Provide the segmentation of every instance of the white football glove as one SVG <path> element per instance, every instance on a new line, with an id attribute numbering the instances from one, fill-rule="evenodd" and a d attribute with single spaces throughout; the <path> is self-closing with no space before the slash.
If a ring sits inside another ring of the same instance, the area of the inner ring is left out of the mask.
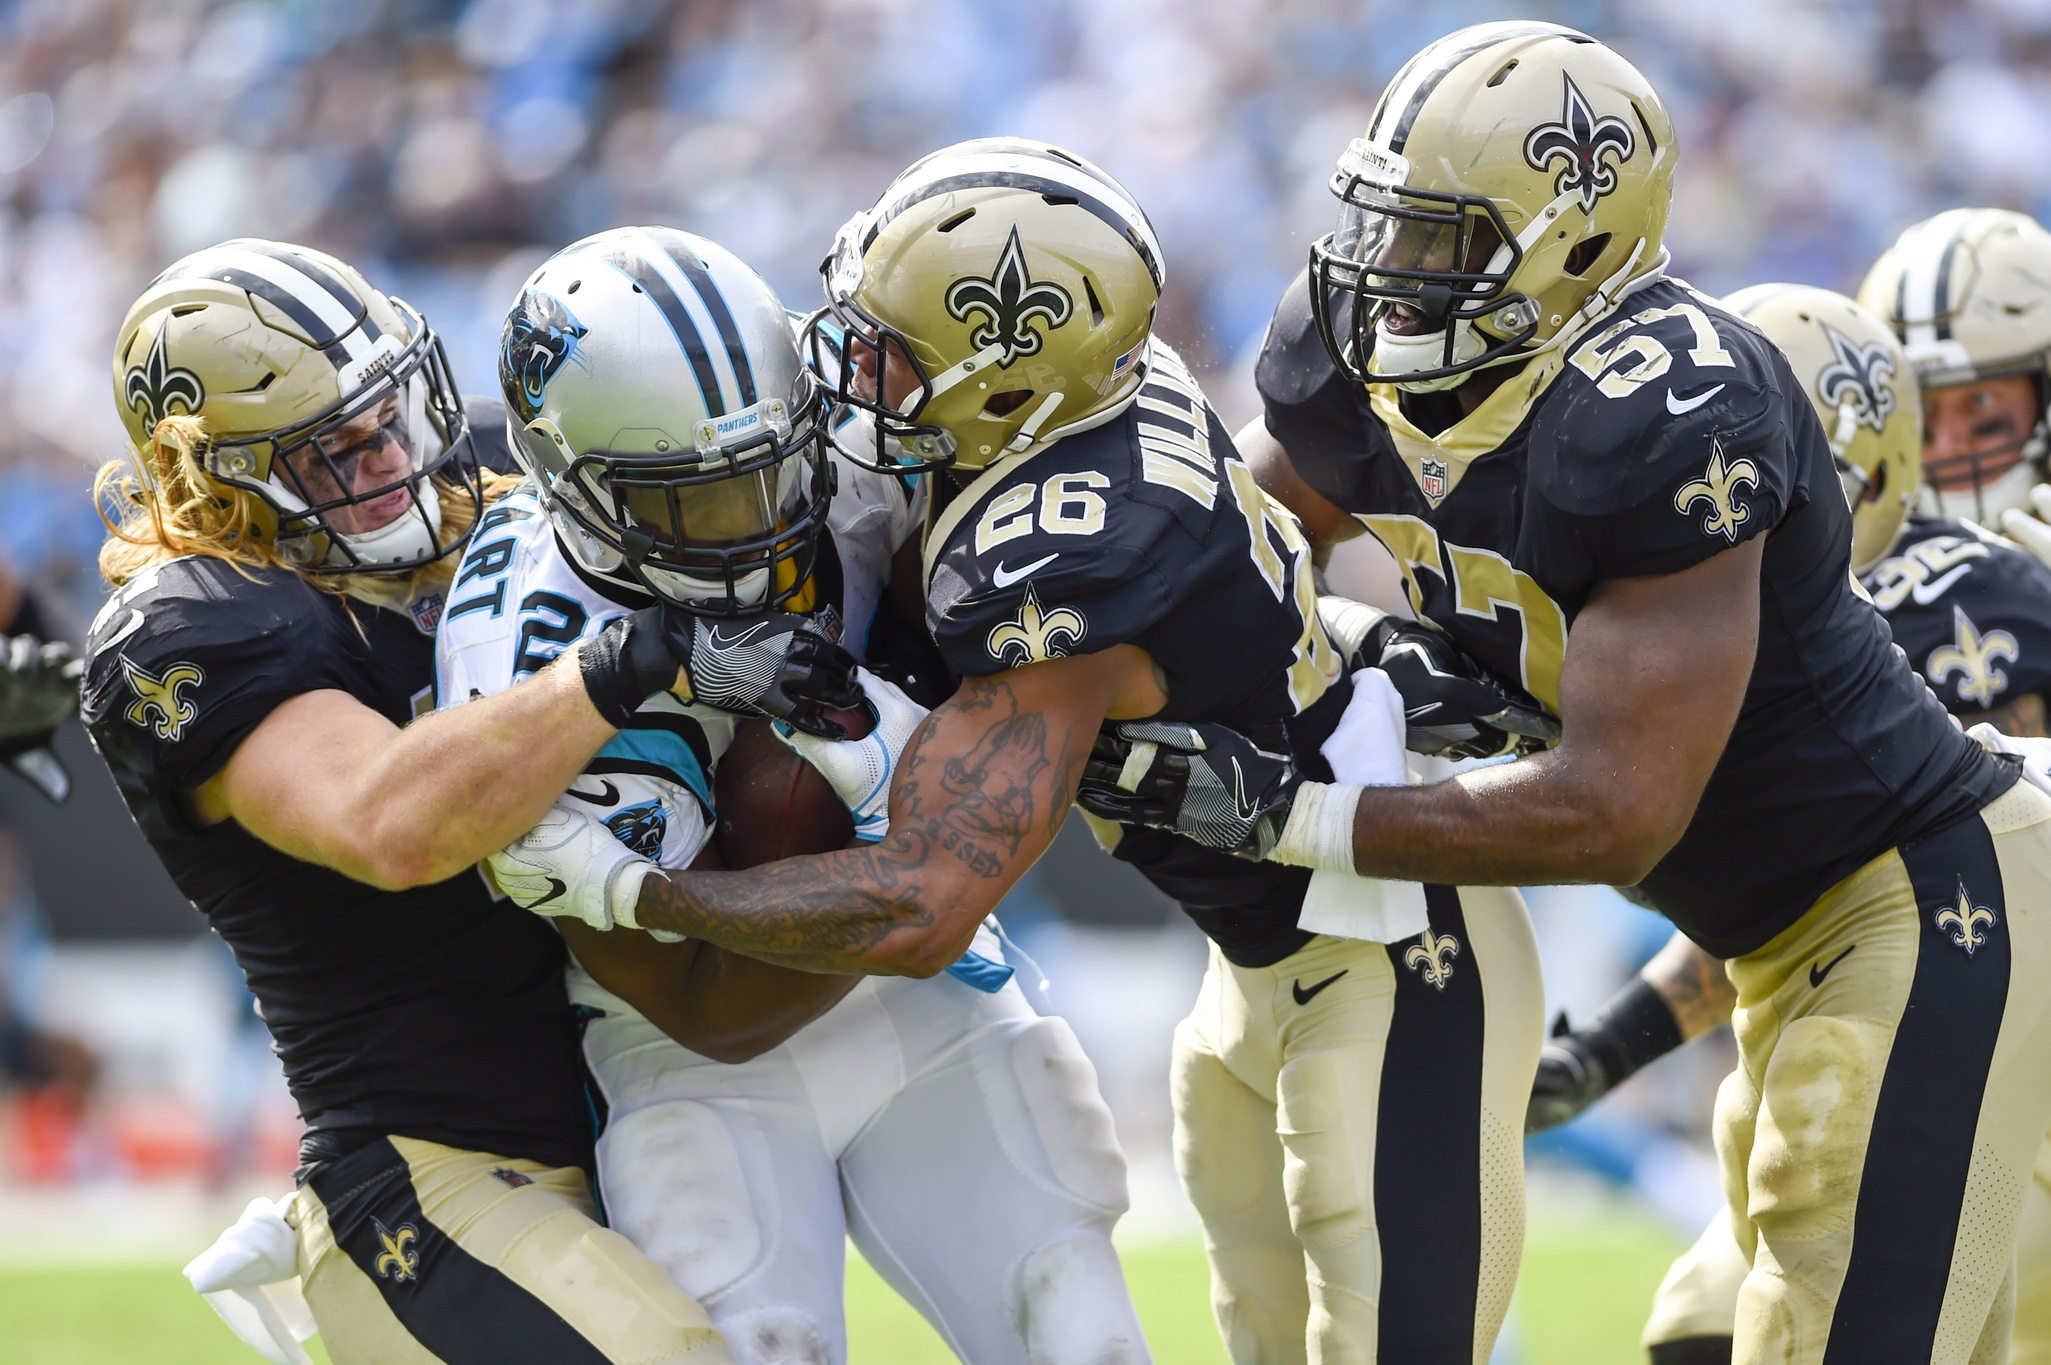
<path id="1" fill-rule="evenodd" d="M 2035 517 L 2019 509 L 2007 509 L 1999 518 L 1999 531 L 2046 565 L 2051 567 L 2051 525 L 2039 518 L 2051 519 L 2051 485 L 2038 484 L 2029 490 L 2030 501 L 2037 513 Z"/>
<path id="2" fill-rule="evenodd" d="M 635 911 L 642 882 L 655 864 L 626 847 L 605 825 L 578 810 L 553 807 L 525 835 L 486 861 L 490 872 L 500 889 L 522 907 L 545 917 L 574 917 L 601 931 L 619 927 L 638 929 Z"/>
<path id="3" fill-rule="evenodd" d="M 889 828 L 888 799 L 904 750 L 928 712 L 891 683 L 861 668 L 855 674 L 877 719 L 869 734 L 859 739 L 828 740 L 795 730 L 780 720 L 773 725 L 779 739 L 823 774 L 853 815 L 857 840 L 873 843 L 886 838 Z"/>
<path id="4" fill-rule="evenodd" d="M 2000 733 L 1989 723 L 1981 722 L 1966 732 L 1990 752 L 2013 755 L 2022 759 L 2024 780 L 2051 795 L 2051 737 L 2015 737 Z"/>

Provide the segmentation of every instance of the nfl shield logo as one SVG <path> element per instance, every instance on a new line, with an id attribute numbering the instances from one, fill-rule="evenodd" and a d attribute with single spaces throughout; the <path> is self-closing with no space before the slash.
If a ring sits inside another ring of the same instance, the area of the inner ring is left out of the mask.
<path id="1" fill-rule="evenodd" d="M 1431 500 L 1435 502 L 1444 497 L 1447 490 L 1447 466 L 1442 461 L 1428 458 L 1421 462 L 1420 479 L 1422 491 Z"/>

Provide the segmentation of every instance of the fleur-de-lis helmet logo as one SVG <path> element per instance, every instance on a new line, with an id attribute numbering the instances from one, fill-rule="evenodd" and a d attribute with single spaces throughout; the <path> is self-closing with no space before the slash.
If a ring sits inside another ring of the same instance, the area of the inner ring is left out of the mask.
<path id="1" fill-rule="evenodd" d="M 1676 493 L 1673 506 L 1686 517 L 1697 502 L 1709 502 L 1710 508 L 1701 526 L 1706 535 L 1721 535 L 1734 544 L 1739 527 L 1750 518 L 1750 508 L 1736 499 L 1737 491 L 1744 486 L 1757 487 L 1758 469 L 1750 459 L 1741 459 L 1727 464 L 1719 441 L 1712 438 L 1710 459 L 1702 477 L 1684 484 Z"/>
<path id="2" fill-rule="evenodd" d="M 1862 347 L 1826 323 L 1821 323 L 1834 352 L 1834 359 L 1816 378 L 1816 388 L 1825 403 L 1843 409 L 1849 406 L 1857 422 L 1880 432 L 1896 406 L 1892 385 L 1896 366 L 1886 344 L 1878 342 Z"/>
<path id="3" fill-rule="evenodd" d="M 1956 903 L 1939 911 L 1935 917 L 1935 925 L 1941 931 L 1948 931 L 1951 942 L 1971 956 L 1988 941 L 1984 930 L 1995 925 L 1996 917 L 1991 908 L 1975 905 L 1961 879 L 1958 883 Z"/>
<path id="4" fill-rule="evenodd" d="M 123 392 L 125 401 L 142 419 L 147 433 L 176 410 L 188 415 L 197 413 L 205 398 L 204 385 L 192 370 L 168 364 L 164 340 L 172 319 L 166 317 L 160 326 L 143 364 L 128 369 L 124 377 Z"/>
<path id="5" fill-rule="evenodd" d="M 1555 195 L 1578 190 L 1583 213 L 1591 215 L 1599 198 L 1616 190 L 1619 182 L 1617 164 L 1631 159 L 1635 151 L 1635 134 L 1625 119 L 1612 115 L 1597 116 L 1569 74 L 1563 74 L 1565 90 L 1562 116 L 1559 122 L 1541 124 L 1531 130 L 1524 143 L 1524 158 L 1534 169 L 1544 172 L 1555 162 L 1564 162 L 1554 179 Z"/>
<path id="6" fill-rule="evenodd" d="M 1034 588 L 1028 584 L 1018 617 L 992 628 L 986 643 L 989 654 L 1001 663 L 1012 664 L 1013 653 L 1019 655 L 1013 667 L 1067 656 L 1069 648 L 1081 641 L 1087 633 L 1087 622 L 1080 612 L 1065 605 L 1043 613 Z"/>
<path id="7" fill-rule="evenodd" d="M 999 367 L 1009 367 L 1018 357 L 1036 354 L 1042 347 L 1045 332 L 1066 324 L 1074 309 L 1069 292 L 1055 283 L 1030 279 L 1018 230 L 1014 225 L 991 277 L 969 277 L 954 280 L 943 299 L 948 315 L 963 324 L 981 318 L 972 325 L 971 343 L 979 349 L 1000 345 Z M 1037 330 L 1031 325 L 1035 318 L 1042 320 L 1043 328 Z"/>
<path id="8" fill-rule="evenodd" d="M 1942 686 L 1954 671 L 1962 676 L 1957 688 L 1960 697 L 1983 708 L 1991 707 L 1996 696 L 2009 686 L 2007 672 L 1995 666 L 2000 660 L 2015 661 L 2019 658 L 2019 643 L 2012 633 L 1998 628 L 1982 633 L 1960 607 L 1954 604 L 1954 643 L 1932 650 L 1926 662 L 1926 674 L 1934 685 Z"/>
<path id="9" fill-rule="evenodd" d="M 1453 972 L 1452 961 L 1460 954 L 1461 946 L 1457 938 L 1451 935 L 1439 935 L 1427 927 L 1418 944 L 1411 946 L 1403 956 L 1406 967 L 1419 970 L 1423 981 L 1442 993 Z"/>

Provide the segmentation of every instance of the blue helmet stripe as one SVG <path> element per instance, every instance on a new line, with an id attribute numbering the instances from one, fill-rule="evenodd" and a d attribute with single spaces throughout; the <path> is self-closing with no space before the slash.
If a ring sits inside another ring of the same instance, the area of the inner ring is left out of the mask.
<path id="1" fill-rule="evenodd" d="M 752 407 L 758 400 L 751 367 L 736 323 L 719 287 L 702 260 L 683 242 L 674 240 L 674 233 L 664 235 L 667 255 L 685 274 L 697 291 L 721 338 L 738 383 L 740 407 Z"/>
<path id="2" fill-rule="evenodd" d="M 714 417 L 724 416 L 726 411 L 716 371 L 698 328 L 669 282 L 653 263 L 623 243 L 614 246 L 605 253 L 604 259 L 625 275 L 656 304 L 690 363 L 708 415 Z"/>

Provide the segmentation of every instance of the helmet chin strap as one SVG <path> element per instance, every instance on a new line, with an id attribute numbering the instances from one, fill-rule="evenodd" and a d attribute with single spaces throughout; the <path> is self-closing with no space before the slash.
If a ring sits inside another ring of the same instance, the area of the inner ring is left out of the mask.
<path id="1" fill-rule="evenodd" d="M 334 535 L 362 567 L 371 568 L 418 559 L 432 554 L 439 548 L 438 539 L 442 521 L 439 494 L 430 479 L 421 479 L 413 485 L 415 501 L 385 525 L 367 532 Z M 348 562 L 348 556 L 331 549 L 330 562 Z"/>

